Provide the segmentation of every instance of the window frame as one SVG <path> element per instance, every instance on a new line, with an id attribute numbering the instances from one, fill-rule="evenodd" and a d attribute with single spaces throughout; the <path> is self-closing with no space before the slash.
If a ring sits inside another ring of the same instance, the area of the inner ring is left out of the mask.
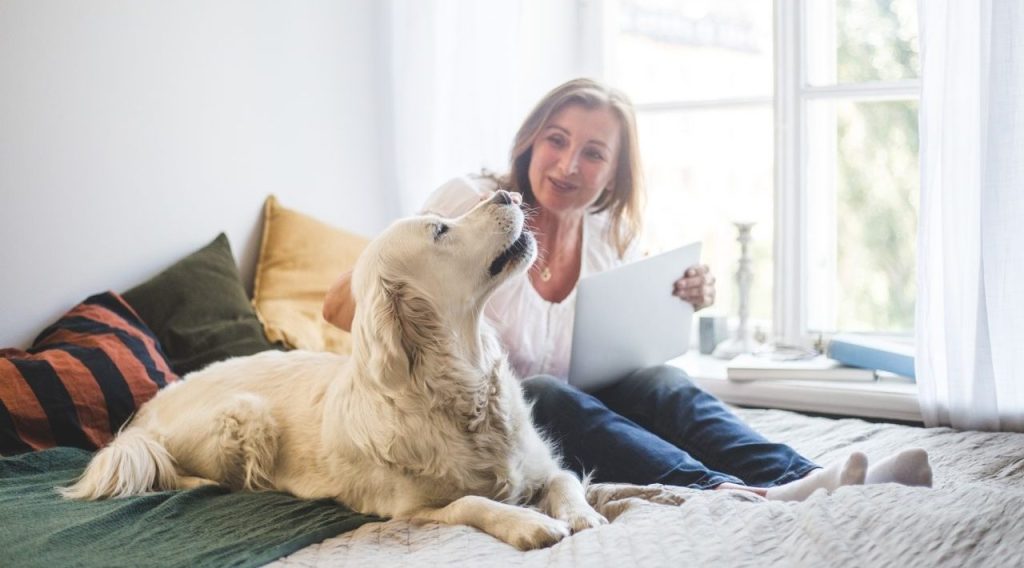
<path id="1" fill-rule="evenodd" d="M 808 131 L 808 106 L 811 101 L 849 101 L 860 102 L 898 100 L 920 100 L 920 79 L 812 85 L 808 77 L 807 0 L 776 0 L 774 4 L 775 46 L 775 215 L 773 306 L 773 329 L 778 342 L 811 346 L 821 339 L 823 331 L 809 329 L 808 322 L 808 231 L 808 196 L 807 173 L 809 164 Z M 834 228 L 837 218 L 828 219 Z"/>
<path id="2" fill-rule="evenodd" d="M 809 329 L 808 322 L 809 303 L 808 230 L 808 104 L 813 101 L 855 101 L 920 100 L 920 79 L 812 85 L 808 79 L 807 2 L 813 0 L 775 0 L 773 4 L 774 54 L 774 86 L 772 95 L 661 102 L 635 105 L 637 114 L 679 110 L 720 109 L 770 104 L 774 117 L 774 210 L 772 331 L 775 342 L 812 347 L 821 339 L 822 331 Z M 616 33 L 617 0 L 579 0 L 581 18 L 580 63 L 584 72 L 608 80 L 614 75 L 611 65 Z M 837 218 L 827 220 L 835 226 Z"/>

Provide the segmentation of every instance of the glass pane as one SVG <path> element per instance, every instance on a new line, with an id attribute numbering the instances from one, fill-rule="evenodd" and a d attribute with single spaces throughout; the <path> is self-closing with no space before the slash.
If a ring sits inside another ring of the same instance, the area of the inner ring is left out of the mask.
<path id="1" fill-rule="evenodd" d="M 815 102 L 809 106 L 808 220 L 809 302 L 809 325 L 811 329 L 905 333 L 913 331 L 916 294 L 916 240 L 919 189 L 917 101 L 855 102 Z"/>
<path id="2" fill-rule="evenodd" d="M 658 0 L 619 0 L 618 33 L 615 37 L 612 70 L 613 83 L 625 90 L 636 103 L 760 96 L 771 96 L 773 89 L 773 44 L 772 3 L 761 0 L 694 0 L 686 2 Z"/>
<path id="3" fill-rule="evenodd" d="M 716 305 L 707 312 L 731 316 L 738 314 L 737 287 L 735 277 L 740 252 L 734 221 L 755 221 L 751 246 L 753 278 L 750 309 L 754 325 L 766 333 L 771 333 L 772 295 L 773 209 L 773 113 L 769 104 L 740 108 L 663 112 L 641 112 L 637 118 L 648 196 L 643 244 L 646 250 L 655 253 L 696 240 L 703 240 L 702 261 L 709 265 L 718 280 Z"/>
<path id="4" fill-rule="evenodd" d="M 810 0 L 805 2 L 804 18 L 807 53 L 808 80 L 811 85 L 825 85 L 874 81 L 892 81 L 919 77 L 918 21 L 916 0 Z"/>

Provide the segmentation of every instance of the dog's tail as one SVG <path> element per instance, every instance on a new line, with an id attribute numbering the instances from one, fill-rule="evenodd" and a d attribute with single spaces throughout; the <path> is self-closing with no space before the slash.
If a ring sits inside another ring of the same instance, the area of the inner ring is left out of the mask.
<path id="1" fill-rule="evenodd" d="M 85 500 L 94 500 L 123 497 L 147 493 L 155 490 L 175 488 L 178 476 L 173 459 L 164 446 L 143 429 L 130 428 L 123 431 L 107 446 L 95 454 L 82 475 L 72 486 L 57 489 L 66 499 Z"/>

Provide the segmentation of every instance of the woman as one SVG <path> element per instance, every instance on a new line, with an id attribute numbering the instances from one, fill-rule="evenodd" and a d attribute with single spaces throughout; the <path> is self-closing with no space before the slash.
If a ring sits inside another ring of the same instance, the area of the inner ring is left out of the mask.
<path id="1" fill-rule="evenodd" d="M 642 484 L 661 483 L 704 489 L 733 489 L 753 492 L 769 499 L 802 500 L 819 487 L 830 491 L 842 485 L 883 481 L 930 486 L 931 470 L 924 450 L 906 450 L 868 469 L 867 458 L 858 451 L 823 469 L 785 445 L 768 442 L 731 413 L 720 401 L 696 387 L 681 370 L 666 365 L 642 369 L 597 392 L 585 394 L 567 384 L 575 289 L 580 277 L 609 269 L 638 257 L 635 244 L 641 225 L 642 193 L 634 112 L 625 96 L 588 79 L 578 79 L 559 86 L 542 99 L 520 128 L 513 145 L 511 171 L 506 177 L 459 178 L 446 183 L 427 200 L 425 211 L 449 217 L 460 216 L 499 187 L 520 193 L 541 253 L 531 272 L 499 288 L 487 307 L 487 316 L 498 331 L 514 367 L 523 380 L 524 393 L 533 401 L 534 420 L 558 443 L 568 466 L 579 472 L 592 471 L 595 480 Z M 706 266 L 688 267 L 674 284 L 674 295 L 700 309 L 714 303 L 715 280 Z M 349 330 L 354 309 L 347 273 L 335 284 L 325 300 L 324 317 L 333 324 Z"/>

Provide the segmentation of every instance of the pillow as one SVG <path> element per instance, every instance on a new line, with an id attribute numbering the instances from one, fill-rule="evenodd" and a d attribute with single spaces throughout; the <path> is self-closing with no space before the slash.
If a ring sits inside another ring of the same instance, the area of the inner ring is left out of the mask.
<path id="1" fill-rule="evenodd" d="M 111 291 L 88 298 L 42 332 L 27 351 L 12 349 L 0 349 L 0 454 L 7 455 L 57 446 L 71 446 L 91 450 L 97 449 L 108 443 L 136 409 L 155 395 L 158 389 L 178 379 L 171 369 L 153 333 L 121 297 Z"/>
<path id="2" fill-rule="evenodd" d="M 280 206 L 272 194 L 265 202 L 263 234 L 255 276 L 253 302 L 268 338 L 293 348 L 349 353 L 351 348 L 351 335 L 331 325 L 322 318 L 323 300 L 329 288 L 344 271 L 349 270 L 368 243 L 366 239 L 333 227 L 306 215 Z"/>
<path id="3" fill-rule="evenodd" d="M 248 355 L 274 348 L 264 335 L 244 288 L 226 235 L 221 233 L 211 243 L 182 259 L 148 281 L 124 293 L 124 298 L 138 313 L 144 322 L 153 330 L 176 373 L 184 375 L 214 362 L 236 356 Z"/>

